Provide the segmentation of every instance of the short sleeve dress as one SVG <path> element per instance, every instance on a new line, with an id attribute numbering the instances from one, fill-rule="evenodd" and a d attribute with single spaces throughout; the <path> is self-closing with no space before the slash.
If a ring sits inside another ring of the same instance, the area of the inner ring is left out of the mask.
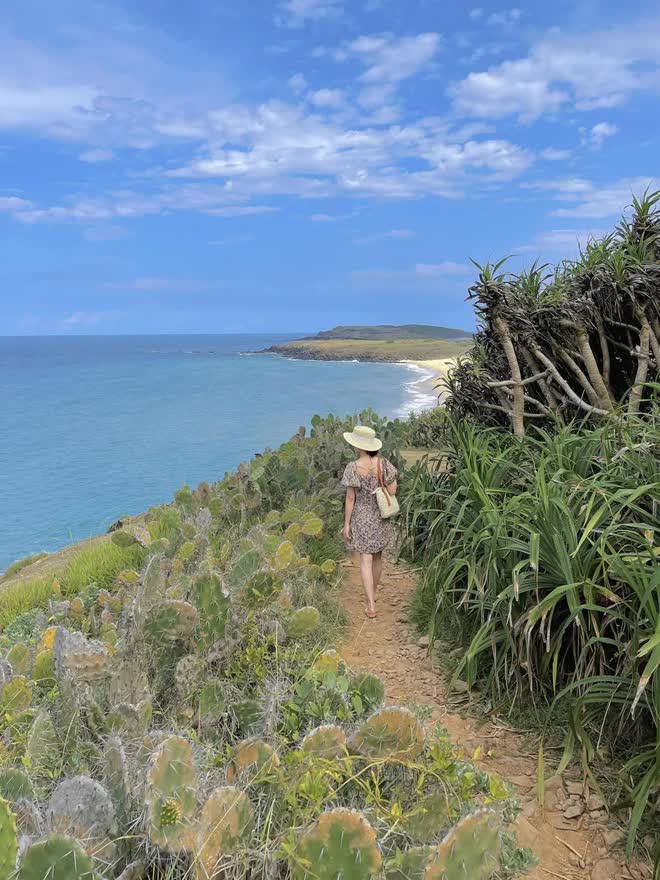
<path id="1" fill-rule="evenodd" d="M 352 462 L 346 466 L 341 482 L 344 487 L 353 487 L 356 491 L 356 498 L 350 524 L 352 539 L 348 547 L 358 553 L 371 554 L 383 551 L 394 539 L 395 529 L 393 521 L 381 517 L 374 491 L 378 485 L 377 474 L 361 475 L 356 467 L 356 463 Z M 384 484 L 389 485 L 396 479 L 397 469 L 386 459 L 381 459 Z"/>

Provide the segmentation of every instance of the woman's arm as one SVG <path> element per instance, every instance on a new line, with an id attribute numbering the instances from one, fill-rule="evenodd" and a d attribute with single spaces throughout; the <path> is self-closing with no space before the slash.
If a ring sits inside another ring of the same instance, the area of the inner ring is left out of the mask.
<path id="1" fill-rule="evenodd" d="M 355 488 L 351 487 L 348 487 L 346 492 L 345 511 L 345 522 L 343 534 L 347 541 L 350 541 L 351 537 L 350 522 L 356 498 Z"/>
<path id="2" fill-rule="evenodd" d="M 390 495 L 395 496 L 397 492 L 398 484 L 396 479 L 385 487 Z"/>

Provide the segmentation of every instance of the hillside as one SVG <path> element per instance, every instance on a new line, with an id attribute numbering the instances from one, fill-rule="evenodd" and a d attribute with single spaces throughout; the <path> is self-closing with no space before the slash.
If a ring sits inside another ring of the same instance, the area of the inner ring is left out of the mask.
<path id="1" fill-rule="evenodd" d="M 466 352 L 471 345 L 471 340 L 450 340 L 438 338 L 361 339 L 302 339 L 271 347 L 265 351 L 293 358 L 307 360 L 351 360 L 377 362 L 426 361 L 442 360 L 456 357 Z"/>
<path id="2" fill-rule="evenodd" d="M 338 326 L 330 330 L 320 332 L 313 337 L 306 337 L 312 339 L 355 340 L 366 340 L 439 339 L 450 340 L 470 338 L 472 334 L 468 331 L 440 326 L 410 324 L 408 325 L 385 325 L 365 326 L 361 325 L 347 326 Z"/>

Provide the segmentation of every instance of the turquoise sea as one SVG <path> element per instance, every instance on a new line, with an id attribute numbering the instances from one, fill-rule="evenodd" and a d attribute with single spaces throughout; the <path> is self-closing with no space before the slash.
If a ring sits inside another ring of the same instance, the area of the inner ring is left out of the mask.
<path id="1" fill-rule="evenodd" d="M 419 381 L 427 377 L 423 371 L 402 365 L 343 362 L 294 361 L 273 355 L 244 355 L 292 337 L 288 336 L 182 336 L 68 337 L 3 337 L 0 345 L 0 571 L 15 559 L 43 550 L 50 551 L 105 530 L 118 516 L 139 512 L 170 499 L 178 486 L 216 480 L 258 451 L 284 442 L 315 413 L 352 414 L 370 406 L 383 415 L 397 416 L 430 403 Z"/>

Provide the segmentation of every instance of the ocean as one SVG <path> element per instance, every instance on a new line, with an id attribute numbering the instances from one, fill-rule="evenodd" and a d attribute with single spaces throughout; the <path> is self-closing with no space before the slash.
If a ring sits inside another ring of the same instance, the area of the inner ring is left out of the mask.
<path id="1" fill-rule="evenodd" d="M 257 452 L 287 440 L 316 413 L 350 415 L 368 407 L 393 418 L 433 403 L 425 384 L 429 374 L 419 368 L 402 365 L 289 360 L 275 355 L 243 355 L 293 337 L 281 335 L 185 335 L 173 336 L 0 337 L 0 571 L 15 560 L 32 553 L 53 550 L 106 530 L 121 515 L 138 513 L 169 500 L 182 484 L 197 485 L 201 480 L 215 481 Z"/>

